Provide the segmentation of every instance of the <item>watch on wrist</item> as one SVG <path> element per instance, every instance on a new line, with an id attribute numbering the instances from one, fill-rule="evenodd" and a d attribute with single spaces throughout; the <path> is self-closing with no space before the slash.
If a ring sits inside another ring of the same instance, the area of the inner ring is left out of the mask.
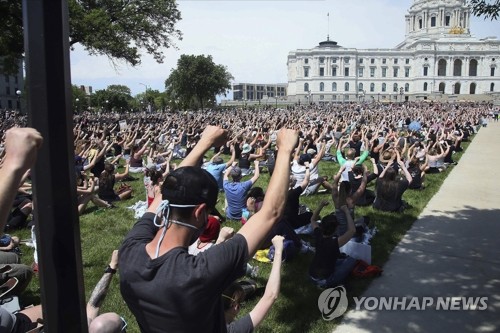
<path id="1" fill-rule="evenodd" d="M 104 273 L 108 273 L 115 274 L 117 271 L 118 270 L 111 268 L 108 264 L 107 267 L 105 269 Z"/>

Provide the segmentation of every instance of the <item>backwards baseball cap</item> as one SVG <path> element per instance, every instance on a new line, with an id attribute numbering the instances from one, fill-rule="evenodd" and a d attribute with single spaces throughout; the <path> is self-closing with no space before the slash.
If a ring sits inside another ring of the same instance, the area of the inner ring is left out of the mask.
<path id="1" fill-rule="evenodd" d="M 303 154 L 301 155 L 300 155 L 299 159 L 299 163 L 302 164 L 306 162 L 311 162 L 312 159 L 310 154 Z"/>
<path id="2" fill-rule="evenodd" d="M 162 198 L 172 204 L 181 205 L 195 205 L 203 203 L 207 204 L 208 208 L 213 208 L 216 204 L 218 193 L 218 185 L 212 175 L 205 170 L 198 167 L 187 166 L 189 167 L 181 167 L 176 169 L 167 175 L 163 183 L 162 190 Z"/>
<path id="3" fill-rule="evenodd" d="M 223 163 L 223 159 L 219 156 L 218 156 L 214 158 L 213 161 L 214 164 L 221 164 Z"/>

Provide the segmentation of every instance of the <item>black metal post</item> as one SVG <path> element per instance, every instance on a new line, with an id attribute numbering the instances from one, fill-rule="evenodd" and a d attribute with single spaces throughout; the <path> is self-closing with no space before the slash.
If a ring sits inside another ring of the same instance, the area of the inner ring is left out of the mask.
<path id="1" fill-rule="evenodd" d="M 68 11 L 67 2 L 63 0 L 23 0 L 23 15 L 25 42 L 29 124 L 41 132 L 44 142 L 32 173 L 39 266 L 45 332 L 87 332 L 79 223 L 77 208 L 73 144 L 68 26 Z"/>

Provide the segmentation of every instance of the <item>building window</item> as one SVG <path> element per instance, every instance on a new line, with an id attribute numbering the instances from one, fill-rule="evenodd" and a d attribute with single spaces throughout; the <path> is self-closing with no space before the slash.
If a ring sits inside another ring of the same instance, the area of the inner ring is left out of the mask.
<path id="1" fill-rule="evenodd" d="M 8 109 L 13 109 L 12 105 L 12 101 L 10 100 L 8 100 Z"/>
<path id="2" fill-rule="evenodd" d="M 495 76 L 495 67 L 491 67 L 490 70 L 490 76 Z"/>
<path id="3" fill-rule="evenodd" d="M 399 68 L 393 68 L 393 75 L 394 77 L 398 77 L 398 74 Z"/>
<path id="4" fill-rule="evenodd" d="M 406 68 L 405 69 L 405 77 L 409 77 L 410 75 L 410 68 L 408 67 Z"/>
<path id="5" fill-rule="evenodd" d="M 423 76 L 428 76 L 428 67 L 426 66 L 424 67 L 423 68 Z"/>
<path id="6" fill-rule="evenodd" d="M 446 76 L 446 70 L 447 64 L 446 60 L 442 59 L 438 61 L 438 76 Z"/>
<path id="7" fill-rule="evenodd" d="M 345 91 L 349 91 L 349 83 L 347 82 L 346 81 L 344 89 Z"/>
<path id="8" fill-rule="evenodd" d="M 306 83 L 304 85 L 304 92 L 308 92 L 309 90 L 309 85 L 310 84 Z"/>
<path id="9" fill-rule="evenodd" d="M 445 86 L 446 86 L 444 82 L 441 82 L 439 85 L 439 92 L 444 94 L 445 90 Z"/>
<path id="10" fill-rule="evenodd" d="M 386 83 L 382 83 L 382 92 L 385 92 L 386 90 Z"/>
<path id="11" fill-rule="evenodd" d="M 383 58 L 382 60 L 382 64 L 386 64 L 386 58 Z"/>
<path id="12" fill-rule="evenodd" d="M 398 60 L 396 57 L 394 60 L 394 64 L 398 64 Z"/>
<path id="13" fill-rule="evenodd" d="M 427 91 L 428 87 L 428 83 L 426 82 L 424 82 L 423 87 L 423 91 Z"/>
<path id="14" fill-rule="evenodd" d="M 370 92 L 374 92 L 375 88 L 375 84 L 373 83 L 371 83 L 370 86 Z"/>
<path id="15" fill-rule="evenodd" d="M 322 82 L 320 82 L 320 91 L 324 91 L 324 83 Z"/>
<path id="16" fill-rule="evenodd" d="M 320 76 L 324 76 L 324 69 L 322 66 L 319 70 L 319 74 Z"/>
<path id="17" fill-rule="evenodd" d="M 490 92 L 494 92 L 494 85 L 496 84 L 492 83 L 490 85 Z"/>
<path id="18" fill-rule="evenodd" d="M 450 26 L 450 22 L 451 18 L 448 14 L 445 18 L 445 26 Z"/>
<path id="19" fill-rule="evenodd" d="M 337 63 L 337 58 L 332 58 L 332 63 Z"/>
<path id="20" fill-rule="evenodd" d="M 349 76 L 349 68 L 348 67 L 344 69 L 344 76 Z"/>
<path id="21" fill-rule="evenodd" d="M 475 94 L 476 89 L 476 85 L 475 83 L 471 83 L 470 85 L 470 89 L 469 93 L 471 94 Z"/>
<path id="22" fill-rule="evenodd" d="M 418 20 L 419 28 L 420 29 L 424 28 L 423 27 L 423 22 L 421 18 Z"/>
<path id="23" fill-rule="evenodd" d="M 320 100 L 324 100 L 324 95 L 320 95 Z"/>
<path id="24" fill-rule="evenodd" d="M 434 16 L 432 17 L 431 18 L 431 27 L 435 27 L 436 25 L 436 17 Z"/>
<path id="25" fill-rule="evenodd" d="M 10 95 L 10 88 L 8 85 L 6 88 L 6 95 Z"/>
<path id="26" fill-rule="evenodd" d="M 370 77 L 374 77 L 375 75 L 375 68 L 373 67 L 371 68 L 370 69 Z"/>
<path id="27" fill-rule="evenodd" d="M 452 86 L 454 89 L 453 88 L 454 94 L 460 94 L 461 86 L 461 84 L 457 82 L 458 83 L 456 83 L 453 85 Z"/>
<path id="28" fill-rule="evenodd" d="M 332 69 L 332 76 L 337 76 L 337 69 L 338 68 L 334 67 Z"/>
<path id="29" fill-rule="evenodd" d="M 404 90 L 406 91 L 404 92 L 409 92 L 409 83 L 406 83 L 405 86 Z"/>
<path id="30" fill-rule="evenodd" d="M 393 92 L 398 92 L 398 85 L 399 84 L 395 83 L 393 85 Z"/>
<path id="31" fill-rule="evenodd" d="M 8 83 L 9 83 L 9 80 L 11 78 L 7 75 L 5 75 L 5 82 Z"/>
<path id="32" fill-rule="evenodd" d="M 345 57 L 344 60 L 345 63 L 348 64 L 349 64 L 350 58 L 349 57 Z"/>
<path id="33" fill-rule="evenodd" d="M 308 64 L 308 60 L 310 59 L 306 58 L 304 60 L 305 65 L 306 64 Z"/>
<path id="34" fill-rule="evenodd" d="M 320 64 L 323 64 L 324 62 L 324 57 L 320 57 L 319 60 Z"/>
<path id="35" fill-rule="evenodd" d="M 363 58 L 359 58 L 359 63 L 362 64 L 363 64 Z"/>
<path id="36" fill-rule="evenodd" d="M 405 64 L 409 64 L 410 63 L 410 59 L 408 58 L 406 59 L 405 60 Z"/>
<path id="37" fill-rule="evenodd" d="M 462 75 L 461 70 L 462 72 L 462 61 L 459 59 L 457 59 L 454 61 L 453 76 L 460 76 Z"/>
<path id="38" fill-rule="evenodd" d="M 365 89 L 364 88 L 363 83 L 359 83 L 358 86 L 358 91 L 361 92 Z"/>
<path id="39" fill-rule="evenodd" d="M 387 75 L 387 68 L 383 67 L 385 68 L 382 68 L 382 77 L 386 77 Z"/>
<path id="40" fill-rule="evenodd" d="M 358 68 L 358 75 L 359 77 L 363 77 L 364 69 L 365 68 L 360 67 L 362 68 Z"/>
<path id="41" fill-rule="evenodd" d="M 370 59 L 371 64 L 374 64 L 375 63 L 375 59 L 373 58 Z"/>
<path id="42" fill-rule="evenodd" d="M 337 91 L 337 84 L 338 83 L 334 82 L 332 84 L 332 91 L 335 91 L 333 92 Z"/>
<path id="43" fill-rule="evenodd" d="M 469 76 L 477 76 L 477 70 L 478 64 L 477 60 L 473 59 L 471 59 L 469 65 Z"/>
<path id="44" fill-rule="evenodd" d="M 333 101 L 337 100 L 337 95 L 333 95 L 332 98 L 332 100 L 335 100 Z"/>
<path id="45" fill-rule="evenodd" d="M 15 84 L 18 84 L 18 78 L 16 75 L 14 78 Z"/>
<path id="46" fill-rule="evenodd" d="M 304 77 L 309 77 L 309 68 L 304 68 Z"/>

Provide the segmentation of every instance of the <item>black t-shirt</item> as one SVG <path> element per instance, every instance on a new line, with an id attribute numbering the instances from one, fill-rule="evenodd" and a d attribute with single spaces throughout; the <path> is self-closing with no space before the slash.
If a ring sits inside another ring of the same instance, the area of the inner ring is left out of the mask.
<path id="1" fill-rule="evenodd" d="M 120 249 L 119 263 L 120 271 L 120 289 L 123 298 L 134 315 L 142 332 L 226 332 L 226 326 L 221 298 L 222 292 L 235 280 L 244 274 L 245 265 L 248 260 L 248 248 L 245 238 L 238 234 L 227 241 L 211 248 L 195 256 L 189 254 L 187 248 L 181 247 L 174 248 L 156 259 L 151 259 L 144 248 L 155 236 L 159 229 L 153 225 L 154 213 L 146 213 L 134 226 L 125 239 Z"/>
<path id="2" fill-rule="evenodd" d="M 323 233 L 320 227 L 314 229 L 314 236 L 316 248 L 316 251 L 310 266 L 309 273 L 313 278 L 320 279 L 325 279 L 332 275 L 335 271 L 336 262 L 340 255 L 339 244 L 337 238 L 327 237 L 323 237 Z"/>
<path id="3" fill-rule="evenodd" d="M 296 218 L 299 212 L 300 202 L 300 196 L 303 191 L 302 186 L 301 188 L 300 186 L 295 188 L 288 191 L 288 194 L 286 203 L 284 211 L 284 217 L 287 219 L 291 219 Z"/>
<path id="4" fill-rule="evenodd" d="M 381 189 L 383 182 L 381 178 L 378 178 L 376 184 L 376 198 L 373 205 L 374 208 L 384 211 L 399 211 L 402 205 L 402 196 L 405 191 L 408 187 L 409 183 L 406 179 L 398 180 L 397 189 L 395 193 L 390 193 L 390 195 L 383 195 Z"/>
<path id="5" fill-rule="evenodd" d="M 230 333 L 249 333 L 253 332 L 253 324 L 251 320 L 251 318 L 249 314 L 247 314 L 247 315 L 238 320 L 233 322 L 228 325 L 227 326 L 227 332 Z"/>

